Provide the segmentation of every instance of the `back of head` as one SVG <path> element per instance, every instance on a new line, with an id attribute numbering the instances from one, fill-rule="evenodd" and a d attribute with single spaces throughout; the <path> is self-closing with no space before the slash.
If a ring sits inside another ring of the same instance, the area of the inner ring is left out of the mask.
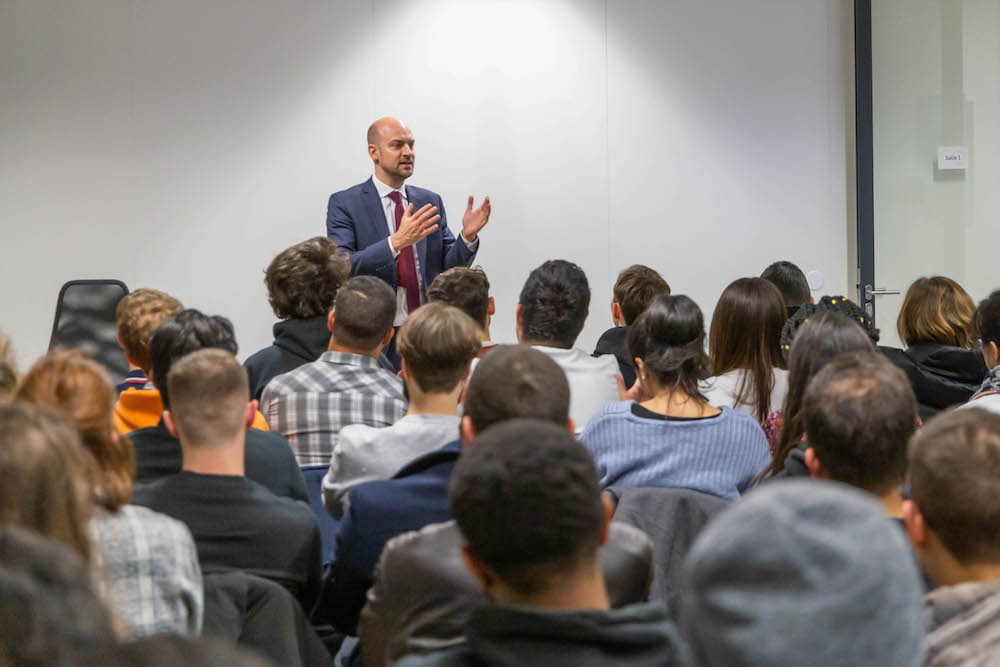
<path id="1" fill-rule="evenodd" d="M 14 391 L 17 383 L 17 366 L 12 344 L 7 335 L 0 331 L 0 400 Z"/>
<path id="2" fill-rule="evenodd" d="M 482 268 L 470 268 L 459 266 L 444 271 L 435 278 L 427 290 L 427 298 L 429 302 L 439 302 L 456 307 L 473 319 L 479 327 L 485 331 L 488 323 L 490 282 Z"/>
<path id="3" fill-rule="evenodd" d="M 703 399 L 698 383 L 708 376 L 709 361 L 704 349 L 705 334 L 703 317 L 700 309 L 695 302 L 685 295 L 661 295 L 656 297 L 630 328 L 627 335 L 627 344 L 631 357 L 641 359 L 651 379 L 662 388 L 681 391 L 688 396 Z"/>
<path id="4" fill-rule="evenodd" d="M 215 445 L 226 444 L 244 431 L 248 403 L 250 399 L 247 373 L 231 353 L 221 349 L 203 349 L 184 356 L 173 365 L 167 378 L 167 384 L 172 398 L 171 413 L 183 446 L 209 448 Z"/>
<path id="5" fill-rule="evenodd" d="M 777 261 L 768 266 L 761 275 L 761 278 L 770 282 L 778 289 L 783 300 L 784 305 L 789 308 L 809 303 L 811 298 L 810 289 L 806 276 L 798 266 L 788 261 Z"/>
<path id="6" fill-rule="evenodd" d="M 116 311 L 118 335 L 122 346 L 128 359 L 149 374 L 153 365 L 150 356 L 150 340 L 154 332 L 164 320 L 182 310 L 183 306 L 177 299 L 159 290 L 148 288 L 138 288 L 127 295 L 118 303 Z"/>
<path id="7" fill-rule="evenodd" d="M 0 406 L 0 500 L 0 524 L 9 523 L 20 525 L 66 544 L 84 558 L 89 558 L 90 546 L 87 524 L 93 512 L 93 476 L 76 429 L 72 423 L 54 412 L 22 401 Z"/>
<path id="8" fill-rule="evenodd" d="M 973 317 L 976 309 L 975 303 L 966 291 L 954 280 L 941 276 L 919 278 L 908 288 L 897 319 L 897 329 L 901 340 L 908 346 L 924 343 L 933 343 L 967 348 L 970 344 Z"/>
<path id="9" fill-rule="evenodd" d="M 218 315 L 208 316 L 195 309 L 188 309 L 178 313 L 164 321 L 153 334 L 150 344 L 153 380 L 160 392 L 164 409 L 170 409 L 169 391 L 167 378 L 173 364 L 185 355 L 206 348 L 217 348 L 225 350 L 235 355 L 238 349 L 232 324 L 227 318 Z"/>
<path id="10" fill-rule="evenodd" d="M 327 315 L 333 307 L 337 290 L 350 276 L 350 260 L 336 245 L 326 237 L 318 236 L 289 247 L 275 257 L 265 271 L 265 281 L 272 310 L 279 319 L 304 319 Z"/>
<path id="11" fill-rule="evenodd" d="M 50 408 L 65 415 L 75 423 L 84 446 L 92 459 L 97 486 L 95 490 L 100 501 L 108 510 L 115 510 L 130 501 L 136 464 L 134 450 L 130 441 L 119 435 L 113 423 L 112 413 L 115 396 L 104 368 L 86 357 L 78 350 L 53 350 L 36 362 L 24 377 L 17 393 L 19 399 Z"/>
<path id="12" fill-rule="evenodd" d="M 371 276 L 355 276 L 344 283 L 338 291 L 335 299 L 333 337 L 334 341 L 339 345 L 359 350 L 374 350 L 392 327 L 395 316 L 396 302 L 394 291 L 384 282 Z"/>
<path id="13" fill-rule="evenodd" d="M 802 405 L 808 384 L 820 369 L 840 354 L 853 351 L 874 352 L 875 348 L 867 330 L 859 323 L 836 311 L 825 310 L 814 312 L 798 326 L 789 356 L 789 386 L 783 411 L 784 423 L 771 465 L 764 476 L 772 476 L 781 471 L 786 456 L 799 442 L 804 432 L 802 416 Z M 786 332 L 789 324 L 801 317 L 798 312 L 786 325 Z M 808 304 L 799 311 L 812 311 L 812 304 Z"/>
<path id="14" fill-rule="evenodd" d="M 449 497 L 454 517 L 472 555 L 490 568 L 514 591 L 528 595 L 547 589 L 557 575 L 569 573 L 595 558 L 602 530 L 603 510 L 597 473 L 590 455 L 564 428 L 550 422 L 516 419 L 496 425 L 476 437 L 474 444 L 459 458 L 449 483 Z"/>
<path id="15" fill-rule="evenodd" d="M 565 428 L 569 418 L 570 389 L 565 373 L 548 355 L 526 346 L 501 346 L 483 357 L 469 381 L 464 404 L 464 413 L 471 421 L 476 432 L 480 433 L 491 425 L 514 418 L 534 418 L 549 421 Z"/>
<path id="16" fill-rule="evenodd" d="M 879 330 L 875 328 L 873 320 L 857 304 L 843 296 L 823 296 L 818 303 L 807 303 L 800 307 L 786 322 L 782 330 L 780 345 L 783 353 L 788 358 L 793 343 L 800 329 L 809 321 L 820 313 L 831 312 L 842 315 L 848 319 L 858 323 L 865 331 L 873 344 L 877 344 L 879 340 Z"/>
<path id="17" fill-rule="evenodd" d="M 14 525 L 6 524 L 0 526 L 0 664 L 23 665 L 76 665 L 75 657 L 81 650 L 96 643 L 112 642 L 113 638 L 110 615 L 91 585 L 91 574 L 79 556 L 66 546 Z"/>
<path id="18" fill-rule="evenodd" d="M 809 383 L 803 402 L 803 422 L 808 441 L 827 475 L 832 479 L 881 495 L 903 483 L 907 467 L 906 455 L 908 440 L 916 429 L 917 407 L 914 393 L 905 375 L 882 355 L 872 351 L 860 351 L 841 354 L 821 369 Z"/>
<path id="19" fill-rule="evenodd" d="M 615 302 L 619 304 L 625 324 L 629 327 L 649 305 L 656 296 L 663 294 L 669 295 L 671 290 L 669 285 L 658 272 L 649 267 L 637 264 L 620 271 L 613 289 L 613 297 Z"/>
<path id="20" fill-rule="evenodd" d="M 901 531 L 889 519 L 869 495 L 838 483 L 813 480 L 784 480 L 761 487 L 723 513 L 701 533 L 687 556 L 681 603 L 681 625 L 698 667 L 796 665 L 820 667 L 848 665 L 877 665 L 889 667 L 916 667 L 922 664 L 924 626 L 921 584 L 915 562 Z"/>
<path id="21" fill-rule="evenodd" d="M 786 320 L 786 314 L 781 295 L 773 284 L 762 278 L 741 278 L 731 283 L 723 292 L 714 312 L 709 335 L 712 374 L 717 376 L 738 369 L 746 369 L 748 373 L 742 385 L 737 388 L 737 403 L 750 402 L 757 406 L 757 419 L 762 422 L 771 411 L 770 398 L 774 383 L 773 369 L 782 367 L 784 363 L 780 348 L 781 332 Z"/>
<path id="22" fill-rule="evenodd" d="M 991 342 L 1000 347 L 1000 290 L 996 290 L 980 302 L 974 317 L 974 330 L 984 345 Z"/>
<path id="23" fill-rule="evenodd" d="M 427 303 L 408 317 L 398 332 L 397 349 L 406 364 L 407 370 L 419 389 L 426 393 L 451 393 L 465 377 L 472 361 L 481 350 L 480 331 L 476 323 L 459 309 L 442 303 Z"/>
<path id="24" fill-rule="evenodd" d="M 523 342 L 547 344 L 566 349 L 572 348 L 582 329 L 589 310 L 590 290 L 586 275 L 578 265 L 564 260 L 549 260 L 531 272 L 520 293 L 519 302 L 521 310 L 521 334 Z"/>
<path id="25" fill-rule="evenodd" d="M 963 565 L 982 563 L 1000 563 L 1000 496 L 997 492 L 997 481 L 1000 477 L 1000 416 L 977 408 L 951 410 L 937 416 L 916 433 L 911 442 L 909 452 L 911 495 L 929 527 L 938 537 L 945 548 Z"/>

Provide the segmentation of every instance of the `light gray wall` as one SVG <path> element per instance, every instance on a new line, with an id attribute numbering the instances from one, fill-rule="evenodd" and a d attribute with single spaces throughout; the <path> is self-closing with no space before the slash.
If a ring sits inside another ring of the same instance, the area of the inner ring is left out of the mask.
<path id="1" fill-rule="evenodd" d="M 756 275 L 773 259 L 791 259 L 826 276 L 823 292 L 847 293 L 848 157 L 852 89 L 850 3 L 845 0 L 530 0 L 402 0 L 259 2 L 228 0 L 2 0 L 0 10 L 0 208 L 5 251 L 0 266 L 0 327 L 12 335 L 23 364 L 44 352 L 59 285 L 76 277 L 118 277 L 130 285 L 165 288 L 190 306 L 232 317 L 244 356 L 269 343 L 272 319 L 262 282 L 263 268 L 281 248 L 323 231 L 328 194 L 370 175 L 363 134 L 370 120 L 386 113 L 406 118 L 416 133 L 418 162 L 412 182 L 442 193 L 457 234 L 466 195 L 491 195 L 495 210 L 478 261 L 490 275 L 497 304 L 493 338 L 513 341 L 513 308 L 528 271 L 550 257 L 581 263 L 591 280 L 594 304 L 579 346 L 589 348 L 611 321 L 607 305 L 616 271 L 638 261 L 659 268 L 676 291 L 690 293 L 705 309 L 707 322 L 721 289 L 740 275 Z"/>

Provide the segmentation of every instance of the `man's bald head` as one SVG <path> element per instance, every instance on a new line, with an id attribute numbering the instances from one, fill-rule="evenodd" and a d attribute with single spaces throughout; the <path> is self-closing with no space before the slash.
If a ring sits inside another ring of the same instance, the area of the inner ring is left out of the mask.
<path id="1" fill-rule="evenodd" d="M 369 154 L 374 164 L 376 177 L 383 182 L 395 188 L 401 187 L 406 178 L 412 175 L 414 164 L 414 135 L 405 123 L 393 117 L 384 117 L 377 120 L 369 127 L 367 136 Z"/>
<path id="2" fill-rule="evenodd" d="M 367 131 L 367 141 L 369 145 L 377 145 L 380 137 L 385 129 L 408 130 L 407 125 L 402 121 L 396 118 L 387 116 L 374 121 L 369 127 Z"/>

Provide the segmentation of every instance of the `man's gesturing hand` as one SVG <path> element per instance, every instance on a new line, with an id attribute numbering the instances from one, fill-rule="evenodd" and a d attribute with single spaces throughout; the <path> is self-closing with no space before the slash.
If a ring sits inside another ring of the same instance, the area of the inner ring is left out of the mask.
<path id="1" fill-rule="evenodd" d="M 491 204 L 488 195 L 481 206 L 477 209 L 473 210 L 474 196 L 469 196 L 467 208 L 463 216 L 462 223 L 462 235 L 469 243 L 476 241 L 480 230 L 486 225 L 489 219 L 491 211 Z"/>
<path id="2" fill-rule="evenodd" d="M 413 214 L 413 204 L 410 203 L 403 214 L 397 229 L 391 238 L 392 247 L 398 252 L 415 244 L 435 231 L 439 227 L 436 223 L 440 220 L 441 216 L 437 214 L 438 209 L 430 204 L 426 204 Z"/>

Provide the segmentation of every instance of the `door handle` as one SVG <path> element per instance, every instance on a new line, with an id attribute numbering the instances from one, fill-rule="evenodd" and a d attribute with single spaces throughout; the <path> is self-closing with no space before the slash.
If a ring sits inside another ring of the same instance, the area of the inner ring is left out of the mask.
<path id="1" fill-rule="evenodd" d="M 901 293 L 899 290 L 883 289 L 874 288 L 869 284 L 864 286 L 865 301 L 871 301 L 875 295 L 897 295 Z"/>

